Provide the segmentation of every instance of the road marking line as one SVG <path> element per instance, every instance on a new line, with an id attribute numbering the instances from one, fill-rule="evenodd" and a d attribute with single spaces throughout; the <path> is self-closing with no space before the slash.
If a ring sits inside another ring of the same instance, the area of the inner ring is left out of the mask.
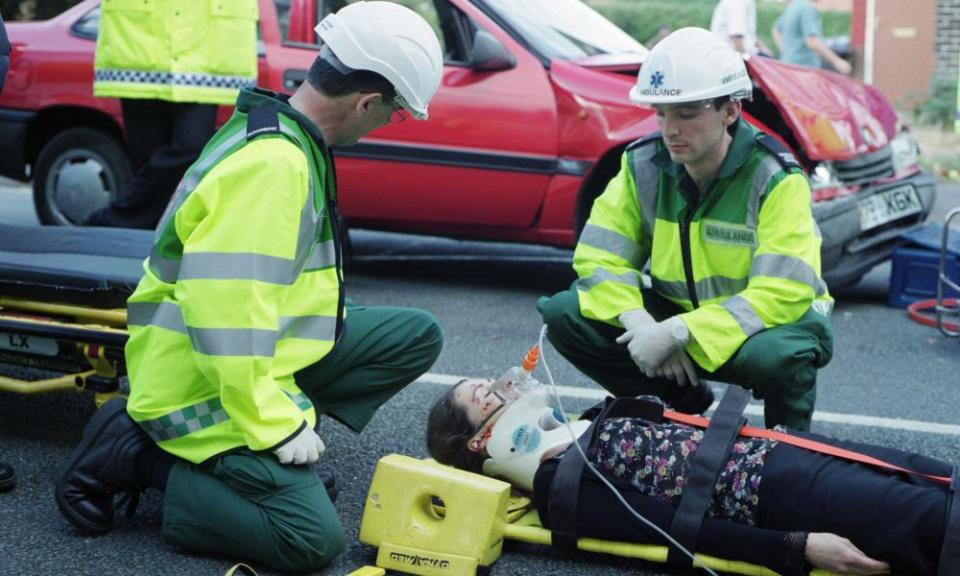
<path id="1" fill-rule="evenodd" d="M 380 254 L 357 254 L 352 258 L 359 262 L 404 262 L 409 261 L 472 262 L 476 261 L 485 262 L 508 262 L 531 263 L 556 263 L 571 264 L 572 256 L 562 256 L 488 255 L 443 255 L 439 254 L 435 255 L 398 254 L 394 255 Z"/>
<path id="2" fill-rule="evenodd" d="M 814 421 L 856 426 L 872 427 L 924 433 L 930 433 L 960 436 L 960 425 L 894 418 L 830 412 L 816 410 L 813 417 Z M 605 391 L 597 388 L 586 388 L 567 386 L 556 386 L 562 397 L 600 401 L 609 394 Z M 454 385 L 466 377 L 445 374 L 427 373 L 416 380 L 418 382 L 450 386 Z M 763 416 L 763 405 L 751 404 L 745 410 L 746 414 Z M 710 409 L 716 409 L 717 402 Z"/>

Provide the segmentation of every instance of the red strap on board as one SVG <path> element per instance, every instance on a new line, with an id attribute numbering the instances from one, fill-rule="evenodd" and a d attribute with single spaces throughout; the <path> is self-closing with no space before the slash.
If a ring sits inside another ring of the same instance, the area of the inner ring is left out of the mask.
<path id="1" fill-rule="evenodd" d="M 750 426 L 745 426 L 739 432 L 739 436 L 750 437 L 767 438 L 809 450 L 880 468 L 911 474 L 929 479 L 950 486 L 951 478 L 927 474 L 900 467 L 877 458 L 821 442 L 795 436 L 779 431 L 758 428 Z M 677 422 L 706 429 L 710 422 L 709 418 L 665 410 L 663 413 L 664 417 Z"/>

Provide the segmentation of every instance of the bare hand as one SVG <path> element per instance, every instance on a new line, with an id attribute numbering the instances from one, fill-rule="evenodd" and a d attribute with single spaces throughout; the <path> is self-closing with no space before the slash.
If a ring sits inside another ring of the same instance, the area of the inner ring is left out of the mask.
<path id="1" fill-rule="evenodd" d="M 805 554 L 807 560 L 816 567 L 840 574 L 861 575 L 886 574 L 890 572 L 890 567 L 888 563 L 875 560 L 867 556 L 847 539 L 831 533 L 810 533 L 807 540 Z"/>
<path id="2" fill-rule="evenodd" d="M 852 65 L 845 60 L 838 58 L 833 62 L 833 66 L 838 73 L 849 76 L 852 72 Z"/>

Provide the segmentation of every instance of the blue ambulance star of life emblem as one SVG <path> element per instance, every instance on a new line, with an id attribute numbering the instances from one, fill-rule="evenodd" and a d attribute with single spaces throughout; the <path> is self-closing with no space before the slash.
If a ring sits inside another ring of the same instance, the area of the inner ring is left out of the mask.
<path id="1" fill-rule="evenodd" d="M 663 84 L 664 80 L 664 76 L 660 70 L 651 75 L 650 79 L 650 83 L 651 87 L 655 88 L 659 88 Z"/>

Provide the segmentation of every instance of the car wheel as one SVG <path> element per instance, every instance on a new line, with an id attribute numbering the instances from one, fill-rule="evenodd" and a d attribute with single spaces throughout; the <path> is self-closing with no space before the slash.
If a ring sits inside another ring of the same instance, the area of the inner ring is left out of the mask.
<path id="1" fill-rule="evenodd" d="M 132 175 L 132 169 L 125 151 L 120 142 L 104 131 L 88 128 L 70 128 L 56 135 L 42 148 L 34 166 L 34 202 L 40 221 L 48 225 L 78 225 L 91 213 L 108 205 L 111 200 L 128 189 Z"/>

